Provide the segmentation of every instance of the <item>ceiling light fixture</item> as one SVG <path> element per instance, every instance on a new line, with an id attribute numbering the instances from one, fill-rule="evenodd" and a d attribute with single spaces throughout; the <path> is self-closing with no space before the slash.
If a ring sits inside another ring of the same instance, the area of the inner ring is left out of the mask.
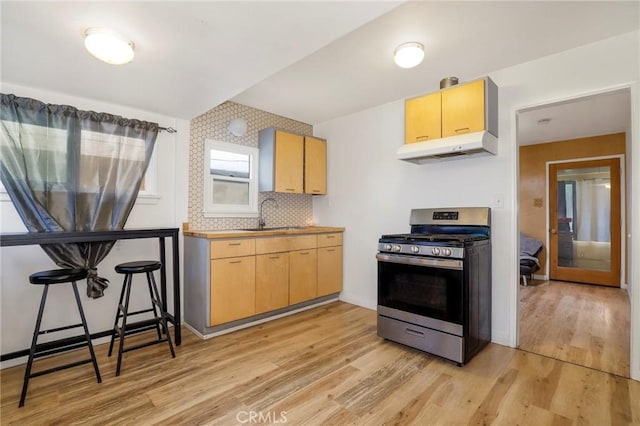
<path id="1" fill-rule="evenodd" d="M 421 63 L 424 57 L 424 46 L 418 42 L 409 42 L 399 45 L 394 52 L 394 60 L 397 65 L 402 68 L 412 68 Z"/>
<path id="2" fill-rule="evenodd" d="M 93 27 L 85 30 L 84 35 L 85 39 L 84 43 L 87 50 L 95 57 L 109 64 L 118 65 L 126 64 L 132 61 L 134 57 L 134 43 L 128 40 L 116 32 L 107 28 L 101 27 Z"/>

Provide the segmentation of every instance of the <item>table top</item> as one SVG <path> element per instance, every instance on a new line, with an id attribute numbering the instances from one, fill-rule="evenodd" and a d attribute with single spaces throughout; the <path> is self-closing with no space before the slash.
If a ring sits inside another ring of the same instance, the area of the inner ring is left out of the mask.
<path id="1" fill-rule="evenodd" d="M 130 229 L 107 231 L 83 231 L 29 232 L 4 233 L 0 234 L 0 246 L 38 245 L 45 244 L 67 243 L 80 242 L 106 241 L 143 238 L 173 237 L 178 235 L 179 228 L 137 228 L 135 229 Z"/>

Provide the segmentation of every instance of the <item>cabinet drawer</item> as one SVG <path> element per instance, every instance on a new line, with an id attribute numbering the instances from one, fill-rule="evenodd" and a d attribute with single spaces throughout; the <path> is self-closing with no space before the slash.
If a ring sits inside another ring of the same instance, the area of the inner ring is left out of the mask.
<path id="1" fill-rule="evenodd" d="M 265 237 L 267 238 L 257 238 L 255 244 L 255 248 L 256 254 L 276 253 L 281 252 L 285 252 L 290 250 L 290 244 L 291 237 L 277 237 L 271 238 Z"/>
<path id="2" fill-rule="evenodd" d="M 342 245 L 343 243 L 342 233 L 332 233 L 330 234 L 319 234 L 317 237 L 317 247 L 321 247 L 338 246 Z"/>
<path id="3" fill-rule="evenodd" d="M 317 246 L 317 240 L 316 235 L 303 235 L 301 236 L 294 236 L 290 237 L 290 241 L 289 250 L 292 251 L 296 250 L 315 249 Z"/>
<path id="4" fill-rule="evenodd" d="M 211 259 L 215 259 L 233 257 L 255 255 L 255 239 L 241 239 L 237 240 L 228 240 L 210 241 L 210 251 Z"/>

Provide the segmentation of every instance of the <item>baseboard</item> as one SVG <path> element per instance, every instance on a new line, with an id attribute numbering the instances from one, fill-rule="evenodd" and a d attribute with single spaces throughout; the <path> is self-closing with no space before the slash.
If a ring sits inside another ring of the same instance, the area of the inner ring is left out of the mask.
<path id="1" fill-rule="evenodd" d="M 532 277 L 533 279 L 538 280 L 547 281 L 549 280 L 548 275 L 541 275 L 533 274 Z"/>
<path id="2" fill-rule="evenodd" d="M 205 340 L 240 330 L 271 321 L 276 319 L 285 317 L 331 303 L 339 300 L 337 294 L 335 297 L 312 304 L 278 314 L 273 315 L 253 321 L 210 333 L 204 334 L 197 331 L 187 323 L 182 324 L 201 339 Z"/>

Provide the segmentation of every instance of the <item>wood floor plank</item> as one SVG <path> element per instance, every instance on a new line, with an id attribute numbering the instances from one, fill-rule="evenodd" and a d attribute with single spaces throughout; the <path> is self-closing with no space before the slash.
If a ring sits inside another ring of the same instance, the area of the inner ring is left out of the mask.
<path id="1" fill-rule="evenodd" d="M 617 288 L 553 281 L 549 281 L 520 287 L 520 349 L 619 375 L 629 378 L 630 332 L 630 303 L 627 291 Z"/>
<path id="2" fill-rule="evenodd" d="M 438 425 L 493 424 L 497 425 L 640 424 L 640 383 L 606 373 L 491 343 L 464 367 L 380 338 L 376 334 L 376 313 L 341 301 L 308 311 L 203 341 L 184 330 L 182 345 L 176 348 L 176 359 L 170 357 L 167 346 L 156 345 L 125 354 L 121 376 L 115 378 L 115 359 L 107 356 L 107 345 L 95 346 L 104 383 L 97 384 L 90 365 L 32 379 L 25 407 L 17 408 L 24 365 L 0 370 L 0 425 L 70 425 L 74 424 L 127 425 L 244 425 L 254 415 L 254 424 L 325 425 Z M 41 360 L 45 366 L 86 356 L 80 351 Z M 575 337 L 566 347 L 584 344 Z M 600 342 L 596 339 L 592 351 L 597 357 Z M 130 339 L 145 339 L 145 334 Z"/>

